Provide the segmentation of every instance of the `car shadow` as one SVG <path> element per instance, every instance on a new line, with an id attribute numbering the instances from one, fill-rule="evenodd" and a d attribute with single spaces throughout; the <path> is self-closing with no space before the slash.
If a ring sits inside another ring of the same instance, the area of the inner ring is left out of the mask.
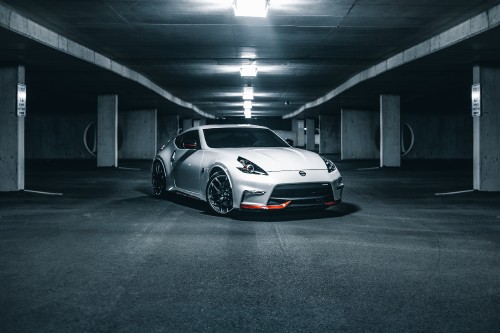
<path id="1" fill-rule="evenodd" d="M 204 212 L 208 210 L 207 204 L 203 201 L 192 197 L 177 193 L 169 193 L 164 199 L 172 203 L 186 207 Z"/>
<path id="2" fill-rule="evenodd" d="M 357 212 L 361 211 L 361 207 L 351 203 L 344 202 L 340 206 L 322 210 L 304 210 L 296 211 L 298 210 L 288 211 L 268 211 L 254 212 L 240 211 L 229 218 L 239 221 L 272 222 L 283 222 L 294 221 L 317 220 L 333 218 L 337 218 L 353 214 Z"/>
<path id="3" fill-rule="evenodd" d="M 190 208 L 204 211 L 208 209 L 205 202 L 201 200 L 188 196 L 184 195 L 180 193 L 168 193 L 165 198 L 161 198 L 154 196 L 150 187 L 143 186 L 134 188 L 136 191 L 143 194 L 147 196 L 151 199 L 158 200 L 165 200 L 178 205 L 184 206 Z"/>
<path id="4" fill-rule="evenodd" d="M 221 217 L 237 221 L 273 222 L 280 222 L 304 220 L 318 220 L 332 218 L 337 218 L 353 214 L 357 212 L 361 211 L 361 207 L 353 203 L 343 202 L 340 206 L 325 209 L 313 210 L 267 211 L 237 211 L 227 217 Z M 172 203 L 199 211 L 201 215 L 212 216 L 218 217 L 220 216 L 210 211 L 206 202 L 201 200 L 177 193 L 170 193 L 163 199 Z M 135 189 L 153 199 L 158 200 L 149 189 L 143 187 Z"/>

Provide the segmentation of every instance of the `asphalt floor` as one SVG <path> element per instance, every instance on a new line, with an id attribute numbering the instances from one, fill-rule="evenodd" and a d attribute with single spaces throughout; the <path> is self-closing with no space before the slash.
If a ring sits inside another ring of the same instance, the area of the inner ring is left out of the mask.
<path id="1" fill-rule="evenodd" d="M 500 193 L 472 192 L 472 161 L 447 161 L 403 162 L 402 168 L 377 168 L 377 161 L 337 162 L 345 183 L 344 204 L 318 212 L 293 212 L 282 214 L 240 214 L 233 217 L 218 217 L 210 214 L 203 202 L 179 196 L 164 200 L 152 197 L 149 161 L 120 161 L 120 168 L 96 168 L 94 162 L 45 161 L 27 163 L 26 192 L 0 193 L 0 332 L 404 332 L 500 332 Z"/>

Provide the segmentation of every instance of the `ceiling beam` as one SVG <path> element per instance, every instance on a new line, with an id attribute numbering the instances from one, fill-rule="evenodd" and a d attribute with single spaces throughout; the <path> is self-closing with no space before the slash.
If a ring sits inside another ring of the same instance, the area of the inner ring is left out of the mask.
<path id="1" fill-rule="evenodd" d="M 109 71 L 117 74 L 126 79 L 134 81 L 154 92 L 171 102 L 194 111 L 200 115 L 207 118 L 215 118 L 214 116 L 201 110 L 196 106 L 177 97 L 143 75 L 97 52 L 32 21 L 0 2 L 0 26 L 6 29 L 64 53 Z"/>
<path id="2" fill-rule="evenodd" d="M 311 102 L 305 104 L 297 110 L 283 116 L 283 119 L 291 118 L 299 115 L 307 109 L 316 107 L 338 96 L 342 93 L 362 82 L 366 81 L 398 67 L 444 49 L 487 31 L 500 25 L 500 5 L 496 5 L 490 9 L 483 12 L 474 17 L 463 22 L 414 46 L 407 49 L 367 69 L 356 74 L 323 96 Z"/>

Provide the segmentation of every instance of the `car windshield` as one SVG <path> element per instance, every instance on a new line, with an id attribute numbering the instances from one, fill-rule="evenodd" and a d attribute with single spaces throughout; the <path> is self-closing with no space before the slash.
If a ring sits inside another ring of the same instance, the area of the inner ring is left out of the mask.
<path id="1" fill-rule="evenodd" d="M 280 137 L 270 130 L 263 128 L 244 128 L 238 127 L 232 128 L 212 128 L 203 130 L 207 145 L 211 148 L 233 148 L 256 147 L 289 147 Z"/>

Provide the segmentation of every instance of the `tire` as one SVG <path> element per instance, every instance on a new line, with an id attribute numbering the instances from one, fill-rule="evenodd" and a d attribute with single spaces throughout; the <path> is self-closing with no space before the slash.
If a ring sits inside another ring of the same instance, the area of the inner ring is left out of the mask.
<path id="1" fill-rule="evenodd" d="M 165 198 L 167 195 L 167 191 L 166 176 L 164 168 L 162 163 L 158 160 L 157 160 L 153 163 L 152 174 L 152 182 L 153 192 L 154 196 L 161 198 Z"/>
<path id="2" fill-rule="evenodd" d="M 233 196 L 231 184 L 227 175 L 224 171 L 217 171 L 210 177 L 207 185 L 206 192 L 206 197 L 208 205 L 212 212 L 218 215 L 226 215 L 230 214 L 233 210 Z"/>

